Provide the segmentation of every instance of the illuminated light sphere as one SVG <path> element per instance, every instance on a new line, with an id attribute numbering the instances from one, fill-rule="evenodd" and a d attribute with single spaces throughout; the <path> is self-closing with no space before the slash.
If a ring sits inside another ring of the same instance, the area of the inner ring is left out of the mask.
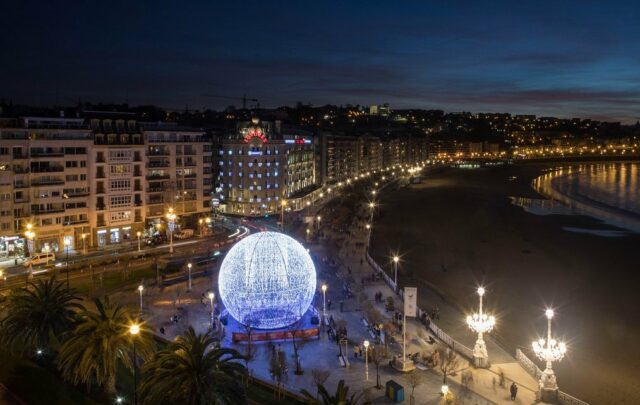
<path id="1" fill-rule="evenodd" d="M 316 290 L 316 273 L 314 265 L 306 249 L 299 243 L 285 234 L 274 232 L 261 232 L 246 237 L 230 249 L 221 266 L 218 280 L 220 297 L 230 315 L 242 324 L 261 329 L 272 329 L 286 327 L 299 320 L 309 308 Z"/>

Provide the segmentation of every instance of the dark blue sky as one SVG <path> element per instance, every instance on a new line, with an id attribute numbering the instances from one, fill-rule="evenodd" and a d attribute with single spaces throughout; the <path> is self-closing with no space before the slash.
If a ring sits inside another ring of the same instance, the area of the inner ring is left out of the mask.
<path id="1" fill-rule="evenodd" d="M 314 104 L 334 103 L 371 104 L 388 102 L 394 107 L 440 108 L 448 111 L 507 112 L 631 121 L 640 119 L 640 2 L 630 1 L 407 1 L 361 1 L 222 2 L 211 0 L 186 2 L 116 1 L 94 2 L 14 1 L 4 5 L 0 26 L 0 98 L 29 103 L 68 103 L 72 100 L 158 104 L 170 108 L 224 107 L 234 100 L 203 98 L 201 93 L 258 97 L 266 107 L 307 101 Z"/>

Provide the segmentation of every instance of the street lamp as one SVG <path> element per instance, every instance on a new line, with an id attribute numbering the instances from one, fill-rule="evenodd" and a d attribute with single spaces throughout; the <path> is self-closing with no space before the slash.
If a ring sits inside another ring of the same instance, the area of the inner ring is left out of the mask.
<path id="1" fill-rule="evenodd" d="M 307 228 L 306 231 L 306 237 L 307 241 L 309 241 L 310 235 L 310 229 Z"/>
<path id="2" fill-rule="evenodd" d="M 327 285 L 325 284 L 323 284 L 321 288 L 323 293 L 323 323 L 325 318 L 326 320 L 326 295 Z"/>
<path id="3" fill-rule="evenodd" d="M 138 252 L 142 251 L 141 250 L 141 232 L 139 231 L 137 231 L 136 236 L 137 234 L 138 244 Z"/>
<path id="4" fill-rule="evenodd" d="M 321 216 L 317 216 L 317 227 L 319 231 L 320 229 Z"/>
<path id="5" fill-rule="evenodd" d="M 82 238 L 83 248 L 83 252 L 86 256 L 87 253 L 87 249 L 86 240 L 87 235 L 86 233 L 82 233 L 81 238 Z"/>
<path id="6" fill-rule="evenodd" d="M 174 208 L 169 208 L 167 215 L 166 213 L 166 218 L 168 222 L 169 233 L 170 237 L 170 241 L 169 252 L 172 253 L 174 252 L 173 247 L 173 237 L 172 237 L 175 225 L 175 221 L 177 217 L 177 216 L 174 212 Z"/>
<path id="7" fill-rule="evenodd" d="M 27 239 L 27 245 L 29 253 L 29 257 L 33 255 L 33 251 L 34 241 L 36 235 L 34 231 L 32 230 L 33 226 L 33 224 L 29 223 L 26 226 L 27 230 L 25 233 L 25 235 Z M 33 276 L 33 271 L 32 262 L 29 258 L 29 274 L 28 276 L 30 280 Z"/>
<path id="8" fill-rule="evenodd" d="M 187 265 L 188 269 L 188 291 L 191 291 L 192 287 L 192 281 L 191 274 L 192 264 L 190 261 Z"/>
<path id="9" fill-rule="evenodd" d="M 486 345 L 483 339 L 483 334 L 491 331 L 495 325 L 495 317 L 483 313 L 483 296 L 485 293 L 485 289 L 480 286 L 477 290 L 479 297 L 479 311 L 468 316 L 466 320 L 469 327 L 474 332 L 478 333 L 478 337 L 474 347 L 473 352 L 475 366 L 485 368 L 489 366 L 488 359 L 488 354 Z"/>
<path id="10" fill-rule="evenodd" d="M 281 231 L 284 232 L 284 211 L 286 204 L 287 206 L 287 201 L 283 199 L 281 202 Z"/>
<path id="11" fill-rule="evenodd" d="M 555 375 L 552 369 L 552 362 L 562 360 L 567 350 L 565 343 L 558 341 L 551 336 L 551 321 L 554 316 L 554 311 L 548 308 L 545 312 L 548 321 L 547 334 L 547 339 L 542 338 L 532 343 L 533 351 L 539 359 L 546 362 L 546 367 L 540 378 L 539 384 L 541 389 L 542 399 L 545 402 L 554 401 L 557 396 L 558 387 Z"/>
<path id="12" fill-rule="evenodd" d="M 137 405 L 137 372 L 136 349 L 136 337 L 140 331 L 140 326 L 137 324 L 130 325 L 129 332 L 132 337 L 133 351 L 133 356 L 134 378 L 134 405 Z"/>
<path id="13" fill-rule="evenodd" d="M 211 316 L 211 329 L 215 328 L 214 327 L 214 299 L 215 295 L 214 292 L 209 292 L 208 295 L 209 300 L 210 298 Z"/>
<path id="14" fill-rule="evenodd" d="M 369 380 L 368 375 L 368 349 L 370 344 L 368 340 L 365 340 L 363 343 L 365 350 L 365 381 L 367 381 Z"/>
<path id="15" fill-rule="evenodd" d="M 66 277 L 67 291 L 69 288 L 69 250 L 70 240 L 65 238 L 63 242 L 66 252 Z"/>
<path id="16" fill-rule="evenodd" d="M 397 291 L 397 276 L 398 264 L 400 259 L 399 256 L 395 255 L 394 254 L 392 261 L 393 261 L 394 271 L 394 290 Z"/>
<path id="17" fill-rule="evenodd" d="M 137 288 L 139 293 L 140 307 L 140 312 L 142 315 L 143 309 L 143 295 L 144 287 L 141 283 Z"/>

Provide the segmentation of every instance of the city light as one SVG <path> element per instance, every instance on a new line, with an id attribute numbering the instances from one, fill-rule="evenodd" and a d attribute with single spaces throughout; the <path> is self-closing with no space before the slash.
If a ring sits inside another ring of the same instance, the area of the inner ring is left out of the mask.
<path id="1" fill-rule="evenodd" d="M 292 238 L 281 233 L 271 232 L 260 232 L 249 236 L 239 242 L 230 249 L 221 266 L 218 280 L 220 297 L 228 312 L 240 323 L 263 329 L 269 329 L 285 327 L 298 320 L 309 308 L 316 290 L 316 271 L 310 256 L 303 246 Z"/>
<path id="2" fill-rule="evenodd" d="M 554 316 L 554 310 L 548 309 L 544 312 L 547 319 L 547 339 L 541 338 L 531 344 L 534 352 L 538 358 L 547 364 L 540 378 L 540 385 L 542 389 L 543 400 L 546 400 L 545 396 L 549 397 L 553 397 L 558 389 L 556 378 L 552 368 L 552 363 L 563 359 L 567 351 L 566 344 L 552 337 L 551 330 L 551 323 Z"/>
<path id="3" fill-rule="evenodd" d="M 476 367 L 488 367 L 488 354 L 485 342 L 482 335 L 491 331 L 495 325 L 495 317 L 488 315 L 483 312 L 483 297 L 485 293 L 485 289 L 483 287 L 479 287 L 477 291 L 479 298 L 479 312 L 468 315 L 466 321 L 469 328 L 478 334 L 478 336 L 473 350 L 474 360 Z"/>

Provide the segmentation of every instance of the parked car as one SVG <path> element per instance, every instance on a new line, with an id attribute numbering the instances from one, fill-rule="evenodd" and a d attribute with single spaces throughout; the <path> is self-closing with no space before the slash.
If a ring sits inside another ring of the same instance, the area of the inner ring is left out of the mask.
<path id="1" fill-rule="evenodd" d="M 192 237 L 194 234 L 194 230 L 192 229 L 182 229 L 174 235 L 177 239 L 186 239 Z"/>
<path id="2" fill-rule="evenodd" d="M 146 244 L 151 246 L 155 246 L 163 244 L 167 242 L 167 238 L 166 235 L 162 234 L 156 234 L 146 240 Z"/>
<path id="3" fill-rule="evenodd" d="M 41 253 L 33 255 L 24 262 L 24 266 L 28 267 L 30 266 L 35 266 L 44 264 L 48 264 L 55 261 L 55 255 L 52 251 L 47 253 Z"/>

